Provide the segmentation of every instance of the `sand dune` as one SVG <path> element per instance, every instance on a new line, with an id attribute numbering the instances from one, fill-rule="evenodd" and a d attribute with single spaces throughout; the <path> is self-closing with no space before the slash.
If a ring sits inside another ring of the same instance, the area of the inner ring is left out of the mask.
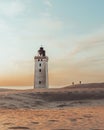
<path id="1" fill-rule="evenodd" d="M 96 101 L 95 103 L 97 104 L 102 103 L 103 105 L 104 95 L 104 87 L 100 85 L 100 88 L 99 85 L 95 87 L 91 87 L 92 84 L 89 85 L 84 85 L 89 87 L 85 87 L 82 88 L 83 85 L 82 85 L 75 87 L 70 87 L 59 89 L 43 89 L 25 90 L 15 90 L 1 89 L 0 94 L 0 108 L 33 108 L 37 109 L 42 108 L 49 108 L 66 107 L 71 107 L 73 106 L 90 104 L 93 105 L 92 102 Z"/>
<path id="2" fill-rule="evenodd" d="M 72 86 L 59 89 L 45 89 L 23 90 L 17 90 L 1 89 L 0 92 L 0 130 L 31 130 L 84 130 L 104 130 L 104 89 L 103 85 L 97 84 L 85 84 L 87 85 Z"/>
<path id="3" fill-rule="evenodd" d="M 85 84 L 77 84 L 69 86 L 63 87 L 66 89 L 71 88 L 69 89 L 74 88 L 72 89 L 77 88 L 104 88 L 104 83 L 89 83 Z"/>

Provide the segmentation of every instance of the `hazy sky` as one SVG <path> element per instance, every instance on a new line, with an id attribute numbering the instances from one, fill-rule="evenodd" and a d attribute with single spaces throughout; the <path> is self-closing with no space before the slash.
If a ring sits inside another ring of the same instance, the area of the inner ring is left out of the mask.
<path id="1" fill-rule="evenodd" d="M 34 57 L 37 53 L 37 51 L 42 44 L 49 57 L 49 71 L 50 85 L 59 86 L 67 85 L 72 83 L 73 81 L 77 83 L 81 80 L 83 82 L 104 82 L 104 0 L 0 0 L 0 85 L 33 85 L 34 67 Z"/>

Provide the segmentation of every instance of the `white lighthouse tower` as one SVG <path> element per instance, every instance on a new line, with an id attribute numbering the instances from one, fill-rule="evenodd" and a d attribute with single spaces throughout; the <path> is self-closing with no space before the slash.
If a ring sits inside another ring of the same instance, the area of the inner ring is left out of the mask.
<path id="1" fill-rule="evenodd" d="M 38 55 L 34 57 L 35 63 L 35 69 L 34 84 L 34 88 L 48 88 L 48 57 L 46 55 L 45 51 L 43 47 L 39 47 L 41 48 L 38 50 Z"/>

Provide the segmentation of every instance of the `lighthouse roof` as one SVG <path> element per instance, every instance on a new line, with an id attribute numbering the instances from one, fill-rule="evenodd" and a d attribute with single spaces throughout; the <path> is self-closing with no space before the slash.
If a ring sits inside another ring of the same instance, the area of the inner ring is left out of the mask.
<path id="1" fill-rule="evenodd" d="M 43 47 L 40 47 L 40 49 L 38 51 L 39 56 L 45 56 L 45 51 Z"/>

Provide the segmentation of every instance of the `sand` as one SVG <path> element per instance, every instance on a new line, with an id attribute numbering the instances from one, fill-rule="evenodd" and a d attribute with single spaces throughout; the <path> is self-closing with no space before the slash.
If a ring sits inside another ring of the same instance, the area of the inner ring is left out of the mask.
<path id="1" fill-rule="evenodd" d="M 70 87 L 59 89 L 51 89 L 47 90 L 43 89 L 37 90 L 15 90 L 1 89 L 0 94 L 0 130 L 104 130 L 104 87 L 99 86 L 97 87 L 88 87 L 76 86 L 78 87 L 74 87 L 68 88 Z"/>
<path id="2" fill-rule="evenodd" d="M 14 129 L 23 130 L 104 130 L 104 108 L 102 107 L 86 107 L 82 108 L 80 107 L 76 107 L 78 108 L 73 108 L 55 109 L 47 109 L 37 110 L 31 109 L 23 110 L 25 109 L 5 110 L 0 110 L 0 130 L 16 130 Z"/>

